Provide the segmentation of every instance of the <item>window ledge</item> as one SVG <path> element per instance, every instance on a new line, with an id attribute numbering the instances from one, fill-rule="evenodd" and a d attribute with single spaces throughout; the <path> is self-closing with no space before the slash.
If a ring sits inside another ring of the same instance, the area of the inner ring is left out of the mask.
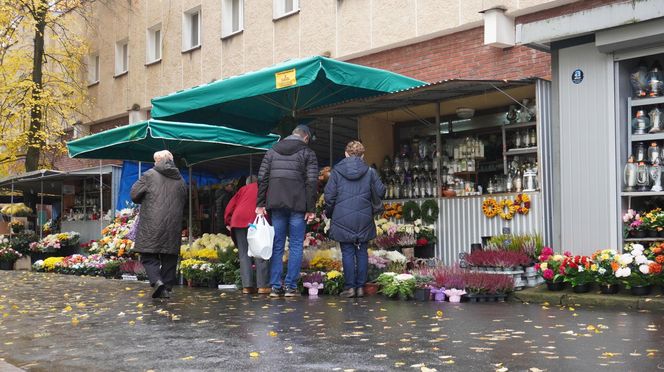
<path id="1" fill-rule="evenodd" d="M 283 14 L 275 18 L 273 18 L 273 22 L 275 22 L 285 18 L 287 18 L 300 12 L 300 9 L 296 9 L 288 13 Z"/>
<path id="2" fill-rule="evenodd" d="M 196 50 L 201 49 L 201 44 L 198 44 L 198 45 L 188 49 L 182 51 L 182 54 L 190 53 Z"/>
<path id="3" fill-rule="evenodd" d="M 97 85 L 101 82 L 98 80 L 97 80 L 93 82 L 89 82 L 87 86 L 89 88 Z"/>
<path id="4" fill-rule="evenodd" d="M 121 72 L 114 75 L 113 78 L 116 79 L 114 78 L 119 78 L 128 74 L 128 70 Z"/>
<path id="5" fill-rule="evenodd" d="M 226 35 L 222 35 L 221 38 L 221 40 L 226 40 L 234 37 L 235 36 L 243 33 L 244 29 L 240 29 L 238 30 L 233 32 Z"/>
<path id="6" fill-rule="evenodd" d="M 145 67 L 147 67 L 161 63 L 162 59 L 160 58 L 158 59 L 156 59 L 156 60 L 145 63 Z"/>

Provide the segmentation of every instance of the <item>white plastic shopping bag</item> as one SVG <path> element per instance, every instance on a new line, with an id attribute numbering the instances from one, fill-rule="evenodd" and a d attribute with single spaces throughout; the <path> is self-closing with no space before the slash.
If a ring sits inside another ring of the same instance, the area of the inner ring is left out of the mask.
<path id="1" fill-rule="evenodd" d="M 248 255 L 251 257 L 258 257 L 266 260 L 271 258 L 272 253 L 273 241 L 275 233 L 273 228 L 267 221 L 264 216 L 261 215 L 256 217 L 253 223 L 248 225 L 247 241 L 248 239 Z"/>

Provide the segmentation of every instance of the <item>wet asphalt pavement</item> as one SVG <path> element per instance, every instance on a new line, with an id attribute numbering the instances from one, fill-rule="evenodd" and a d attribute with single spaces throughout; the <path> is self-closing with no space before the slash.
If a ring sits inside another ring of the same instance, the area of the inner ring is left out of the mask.
<path id="1" fill-rule="evenodd" d="M 654 371 L 664 369 L 664 317 L 662 313 L 630 312 L 508 303 L 464 304 L 403 302 L 387 300 L 380 296 L 356 300 L 344 300 L 333 297 L 281 299 L 226 293 L 210 289 L 175 288 L 175 298 L 168 302 L 151 300 L 149 286 L 143 283 L 38 273 L 0 271 L 0 358 L 26 370 L 81 371 L 187 371 L 191 370 L 244 371 L 379 371 L 392 370 L 415 371 L 575 371 L 607 370 L 624 371 Z"/>

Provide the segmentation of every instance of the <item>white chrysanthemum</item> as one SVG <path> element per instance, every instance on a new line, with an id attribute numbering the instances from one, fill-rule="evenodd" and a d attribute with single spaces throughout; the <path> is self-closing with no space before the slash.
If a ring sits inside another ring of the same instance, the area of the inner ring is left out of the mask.
<path id="1" fill-rule="evenodd" d="M 620 268 L 616 271 L 615 276 L 619 278 L 620 277 L 629 277 L 631 274 L 631 269 L 628 267 L 624 267 Z"/>
<path id="2" fill-rule="evenodd" d="M 644 274 L 646 274 L 646 275 L 650 273 L 650 270 L 649 265 L 645 264 L 643 264 L 639 266 L 639 271 Z"/>

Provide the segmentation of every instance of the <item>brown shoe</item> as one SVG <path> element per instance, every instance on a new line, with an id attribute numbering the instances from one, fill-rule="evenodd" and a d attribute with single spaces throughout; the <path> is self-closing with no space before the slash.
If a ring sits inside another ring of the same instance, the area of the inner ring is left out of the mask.
<path id="1" fill-rule="evenodd" d="M 257 293 L 260 294 L 270 294 L 271 292 L 271 288 L 269 287 L 265 288 L 258 288 Z"/>
<path id="2" fill-rule="evenodd" d="M 243 294 L 252 294 L 256 293 L 256 289 L 254 288 L 248 287 L 244 287 L 242 291 Z"/>

